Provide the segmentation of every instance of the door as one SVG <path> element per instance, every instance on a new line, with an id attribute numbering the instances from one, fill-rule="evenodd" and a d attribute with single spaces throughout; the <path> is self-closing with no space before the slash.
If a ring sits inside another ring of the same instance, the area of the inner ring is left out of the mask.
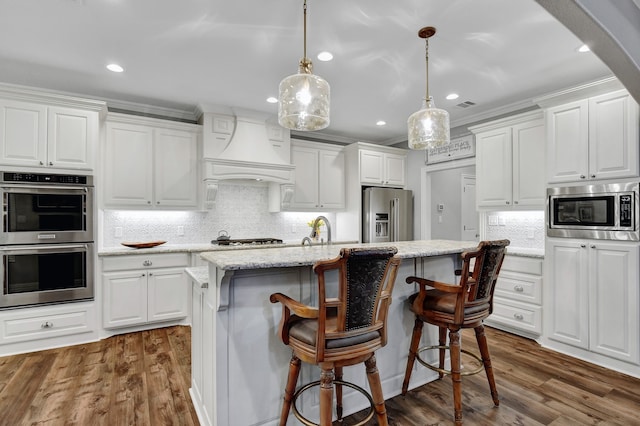
<path id="1" fill-rule="evenodd" d="M 462 175 L 461 184 L 461 239 L 464 241 L 479 241 L 479 233 L 478 229 L 479 217 L 476 207 L 476 191 L 475 176 L 466 175 Z"/>

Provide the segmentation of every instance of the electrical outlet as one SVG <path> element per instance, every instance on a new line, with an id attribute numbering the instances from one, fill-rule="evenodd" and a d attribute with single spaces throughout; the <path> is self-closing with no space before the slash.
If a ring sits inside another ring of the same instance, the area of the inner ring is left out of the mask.
<path id="1" fill-rule="evenodd" d="M 497 226 L 498 224 L 498 217 L 495 215 L 490 215 L 488 219 L 490 227 L 491 226 Z"/>
<path id="2" fill-rule="evenodd" d="M 121 227 L 115 227 L 114 236 L 117 238 L 121 238 L 123 235 L 123 228 Z"/>
<path id="3" fill-rule="evenodd" d="M 180 236 L 184 236 L 184 226 L 178 226 L 177 229 L 177 235 Z"/>

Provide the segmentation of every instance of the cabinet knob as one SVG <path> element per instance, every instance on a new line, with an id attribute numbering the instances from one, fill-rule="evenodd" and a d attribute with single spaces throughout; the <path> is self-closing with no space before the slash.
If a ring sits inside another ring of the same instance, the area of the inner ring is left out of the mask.
<path id="1" fill-rule="evenodd" d="M 523 292 L 524 290 L 523 286 L 519 285 L 515 285 L 517 286 L 514 286 L 514 290 L 517 292 Z"/>
<path id="2" fill-rule="evenodd" d="M 151 201 L 147 201 L 147 204 L 151 204 Z"/>
<path id="3" fill-rule="evenodd" d="M 508 205 L 511 203 L 508 201 L 506 201 L 506 204 Z"/>
<path id="4" fill-rule="evenodd" d="M 44 164 L 41 160 L 39 163 L 40 165 L 44 165 Z"/>
<path id="5" fill-rule="evenodd" d="M 142 272 L 141 277 L 145 277 L 146 275 L 147 274 L 143 273 Z"/>
<path id="6" fill-rule="evenodd" d="M 524 316 L 520 313 L 516 313 L 513 315 L 516 320 L 523 320 L 524 318 Z"/>
<path id="7" fill-rule="evenodd" d="M 41 328 L 51 328 L 53 327 L 53 323 L 48 321 L 45 321 L 45 322 L 41 324 Z"/>
<path id="8" fill-rule="evenodd" d="M 584 179 L 587 177 L 584 175 L 580 175 L 580 179 Z"/>
<path id="9" fill-rule="evenodd" d="M 590 248 L 594 249 L 597 247 L 595 246 L 597 245 L 593 244 L 589 246 L 591 247 Z"/>
<path id="10" fill-rule="evenodd" d="M 514 201 L 514 204 L 518 204 L 518 201 Z"/>
<path id="11" fill-rule="evenodd" d="M 49 166 L 53 166 L 53 162 L 49 162 Z"/>
<path id="12" fill-rule="evenodd" d="M 586 246 L 586 244 L 581 244 L 580 246 L 581 248 L 585 248 Z"/>
<path id="13" fill-rule="evenodd" d="M 158 205 L 161 203 L 158 201 L 155 203 Z"/>
<path id="14" fill-rule="evenodd" d="M 143 262 L 143 266 L 151 266 L 152 264 L 152 262 L 148 260 L 146 260 Z"/>
<path id="15" fill-rule="evenodd" d="M 591 178 L 596 178 L 596 176 L 597 175 L 593 174 L 592 173 Z"/>
<path id="16" fill-rule="evenodd" d="M 153 276 L 153 273 L 149 273 L 149 276 Z"/>

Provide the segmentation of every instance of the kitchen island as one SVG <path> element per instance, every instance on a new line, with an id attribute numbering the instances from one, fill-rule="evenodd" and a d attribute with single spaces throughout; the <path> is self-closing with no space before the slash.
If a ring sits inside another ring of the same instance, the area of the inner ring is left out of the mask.
<path id="1" fill-rule="evenodd" d="M 310 305 L 317 304 L 317 282 L 311 267 L 315 262 L 336 257 L 343 245 L 333 245 L 208 252 L 200 254 L 208 263 L 207 279 L 192 274 L 193 297 L 192 314 L 192 397 L 202 425 L 278 425 L 281 404 L 291 353 L 278 337 L 277 332 L 282 306 L 269 303 L 270 293 L 281 292 Z M 477 242 L 429 240 L 374 244 L 349 244 L 348 247 L 366 247 L 395 246 L 402 260 L 388 317 L 389 336 L 387 345 L 376 353 L 385 399 L 400 394 L 414 319 L 406 304 L 407 297 L 417 290 L 404 282 L 407 276 L 416 275 L 447 282 L 454 282 L 454 269 L 459 266 L 460 252 L 477 247 Z M 318 399 L 312 390 L 300 397 L 298 408 L 310 419 L 317 419 Z M 344 390 L 345 415 L 367 407 L 368 402 L 358 394 Z M 364 365 L 345 368 L 344 375 L 346 380 L 368 389 Z M 415 387 L 435 379 L 437 374 L 425 368 L 416 367 L 410 387 Z M 319 379 L 317 367 L 303 364 L 298 385 Z M 437 329 L 433 328 L 424 333 L 423 345 L 437 344 Z M 289 424 L 298 424 L 292 416 Z M 334 275 L 333 284 L 338 282 Z"/>

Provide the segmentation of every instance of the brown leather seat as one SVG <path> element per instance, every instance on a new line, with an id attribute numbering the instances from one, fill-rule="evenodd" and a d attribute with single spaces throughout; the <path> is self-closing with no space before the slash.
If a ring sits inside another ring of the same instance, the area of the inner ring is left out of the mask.
<path id="1" fill-rule="evenodd" d="M 295 390 L 302 361 L 319 366 L 321 370 L 320 384 L 320 426 L 332 425 L 333 388 L 335 383 L 337 419 L 342 419 L 342 385 L 355 386 L 342 381 L 342 367 L 365 362 L 374 409 L 379 424 L 388 425 L 380 380 L 374 355 L 376 350 L 387 344 L 386 319 L 400 260 L 396 255 L 397 250 L 393 247 L 379 248 L 343 248 L 337 258 L 316 263 L 313 268 L 318 280 L 318 307 L 307 306 L 280 293 L 271 294 L 270 300 L 274 303 L 279 302 L 283 304 L 283 312 L 280 324 L 280 336 L 283 342 L 292 348 L 292 353 L 280 421 L 280 425 L 285 425 L 293 402 L 297 394 Z M 338 270 L 338 297 L 326 298 L 325 271 Z M 359 391 L 365 391 L 356 386 Z"/>
<path id="2" fill-rule="evenodd" d="M 494 404 L 498 407 L 499 401 L 486 338 L 482 321 L 492 313 L 494 289 L 509 240 L 481 241 L 476 250 L 464 252 L 462 256 L 462 269 L 455 273 L 461 277 L 459 284 L 448 284 L 417 277 L 407 277 L 406 283 L 419 283 L 420 291 L 409 297 L 410 309 L 415 315 L 415 322 L 402 391 L 403 396 L 407 392 L 411 373 L 416 359 L 423 365 L 439 372 L 441 378 L 446 374 L 451 374 L 453 384 L 455 419 L 455 424 L 462 424 L 461 393 L 461 352 L 470 353 L 461 349 L 459 331 L 463 328 L 474 328 L 483 366 L 487 376 Z M 439 346 L 418 349 L 422 334 L 422 329 L 425 322 L 439 326 Z M 433 367 L 420 357 L 420 352 L 428 349 L 439 349 L 439 368 Z M 446 349 L 450 349 L 451 363 L 451 370 L 444 370 Z M 446 345 L 446 333 L 449 329 L 449 346 Z M 472 374 L 481 371 L 482 367 L 475 371 L 465 374 Z"/>

